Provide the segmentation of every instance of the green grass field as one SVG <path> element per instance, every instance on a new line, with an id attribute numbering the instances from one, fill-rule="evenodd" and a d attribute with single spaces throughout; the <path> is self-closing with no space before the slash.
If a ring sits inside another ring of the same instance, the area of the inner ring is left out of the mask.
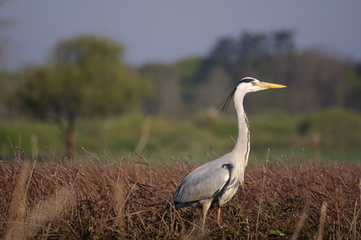
<path id="1" fill-rule="evenodd" d="M 215 118 L 210 117 L 205 114 L 200 114 L 190 119 L 167 119 L 159 117 L 153 117 L 147 120 L 145 116 L 135 114 L 103 120 L 84 120 L 79 122 L 76 133 L 78 144 L 77 148 L 80 156 L 86 155 L 83 149 L 94 153 L 101 157 L 105 154 L 111 154 L 119 158 L 123 156 L 135 156 L 134 152 L 144 133 L 144 124 L 148 121 L 149 133 L 146 137 L 145 146 L 139 155 L 151 161 L 160 161 L 165 158 L 176 157 L 189 160 L 191 162 L 204 162 L 230 151 L 234 145 L 234 140 L 237 136 L 237 123 L 233 114 L 227 116 L 221 115 Z M 268 151 L 271 159 L 297 160 L 338 161 L 361 161 L 361 114 L 335 109 L 326 111 L 313 113 L 306 115 L 297 115 L 276 111 L 249 116 L 251 131 L 251 161 L 264 161 Z M 64 150 L 63 137 L 56 125 L 48 122 L 28 121 L 0 121 L 0 156 L 13 156 L 17 147 L 21 148 L 26 156 L 35 156 L 40 155 L 45 158 L 50 155 L 61 156 Z"/>

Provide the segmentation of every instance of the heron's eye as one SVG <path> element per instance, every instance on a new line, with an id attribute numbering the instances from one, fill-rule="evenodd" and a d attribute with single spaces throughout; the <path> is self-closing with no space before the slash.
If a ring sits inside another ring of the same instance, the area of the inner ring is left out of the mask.
<path id="1" fill-rule="evenodd" d="M 254 82 L 255 79 L 253 78 L 244 78 L 239 82 L 242 83 L 247 83 Z"/>

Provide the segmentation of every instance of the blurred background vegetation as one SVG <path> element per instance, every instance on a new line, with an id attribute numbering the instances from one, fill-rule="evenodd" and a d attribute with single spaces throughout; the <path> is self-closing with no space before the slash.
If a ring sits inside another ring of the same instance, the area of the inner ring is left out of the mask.
<path id="1" fill-rule="evenodd" d="M 251 159 L 264 161 L 269 148 L 271 158 L 361 161 L 361 63 L 343 60 L 319 49 L 299 50 L 295 44 L 293 31 L 283 30 L 263 33 L 243 32 L 236 38 L 223 38 L 218 40 L 207 56 L 193 56 L 168 64 L 151 63 L 138 67 L 130 66 L 124 62 L 123 57 L 126 46 L 107 38 L 89 35 L 79 36 L 60 42 L 55 46 L 46 64 L 39 66 L 30 66 L 18 72 L 2 71 L 0 77 L 0 154 L 3 159 L 10 158 L 20 148 L 25 156 L 36 158 L 56 155 L 73 157 L 77 154 L 85 154 L 89 151 L 100 155 L 111 154 L 119 158 L 137 153 L 141 156 L 153 160 L 161 160 L 169 157 L 186 159 L 192 161 L 205 161 L 232 150 L 237 133 L 237 124 L 232 108 L 224 113 L 218 112 L 217 107 L 233 88 L 238 80 L 245 76 L 252 76 L 262 80 L 288 85 L 287 89 L 261 92 L 246 97 L 245 107 L 250 119 L 252 152 Z M 0 59 L 6 55 L 0 51 Z"/>

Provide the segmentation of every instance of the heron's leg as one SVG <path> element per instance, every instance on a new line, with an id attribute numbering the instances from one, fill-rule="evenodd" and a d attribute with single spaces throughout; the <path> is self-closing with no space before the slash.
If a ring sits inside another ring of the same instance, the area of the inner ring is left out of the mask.
<path id="1" fill-rule="evenodd" d="M 202 229 L 204 229 L 205 225 L 207 211 L 208 211 L 211 205 L 211 201 L 207 201 L 209 202 L 205 202 L 202 207 L 203 213 L 202 225 Z"/>
<path id="2" fill-rule="evenodd" d="M 220 219 L 221 209 L 220 206 L 217 210 L 217 217 L 216 221 L 219 228 L 220 227 L 221 229 L 222 226 L 220 222 Z"/>

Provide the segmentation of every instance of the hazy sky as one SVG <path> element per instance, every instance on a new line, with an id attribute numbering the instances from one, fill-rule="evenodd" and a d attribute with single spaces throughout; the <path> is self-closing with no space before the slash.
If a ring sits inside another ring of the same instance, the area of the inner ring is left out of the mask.
<path id="1" fill-rule="evenodd" d="M 244 31 L 267 32 L 278 30 L 290 29 L 296 31 L 296 43 L 300 49 L 317 46 L 330 50 L 341 56 L 361 60 L 361 0 L 355 0 L 223 0 L 89 0 L 12 0 L 0 6 L 0 18 L 8 18 L 16 20 L 17 24 L 2 31 L 12 40 L 9 54 L 8 67 L 12 69 L 21 67 L 27 64 L 41 63 L 45 62 L 49 52 L 59 40 L 66 39 L 81 34 L 96 34 L 112 38 L 124 44 L 127 50 L 125 58 L 128 63 L 138 65 L 151 61 L 170 62 L 183 57 L 207 54 L 219 38 L 226 36 L 237 37 Z"/>

